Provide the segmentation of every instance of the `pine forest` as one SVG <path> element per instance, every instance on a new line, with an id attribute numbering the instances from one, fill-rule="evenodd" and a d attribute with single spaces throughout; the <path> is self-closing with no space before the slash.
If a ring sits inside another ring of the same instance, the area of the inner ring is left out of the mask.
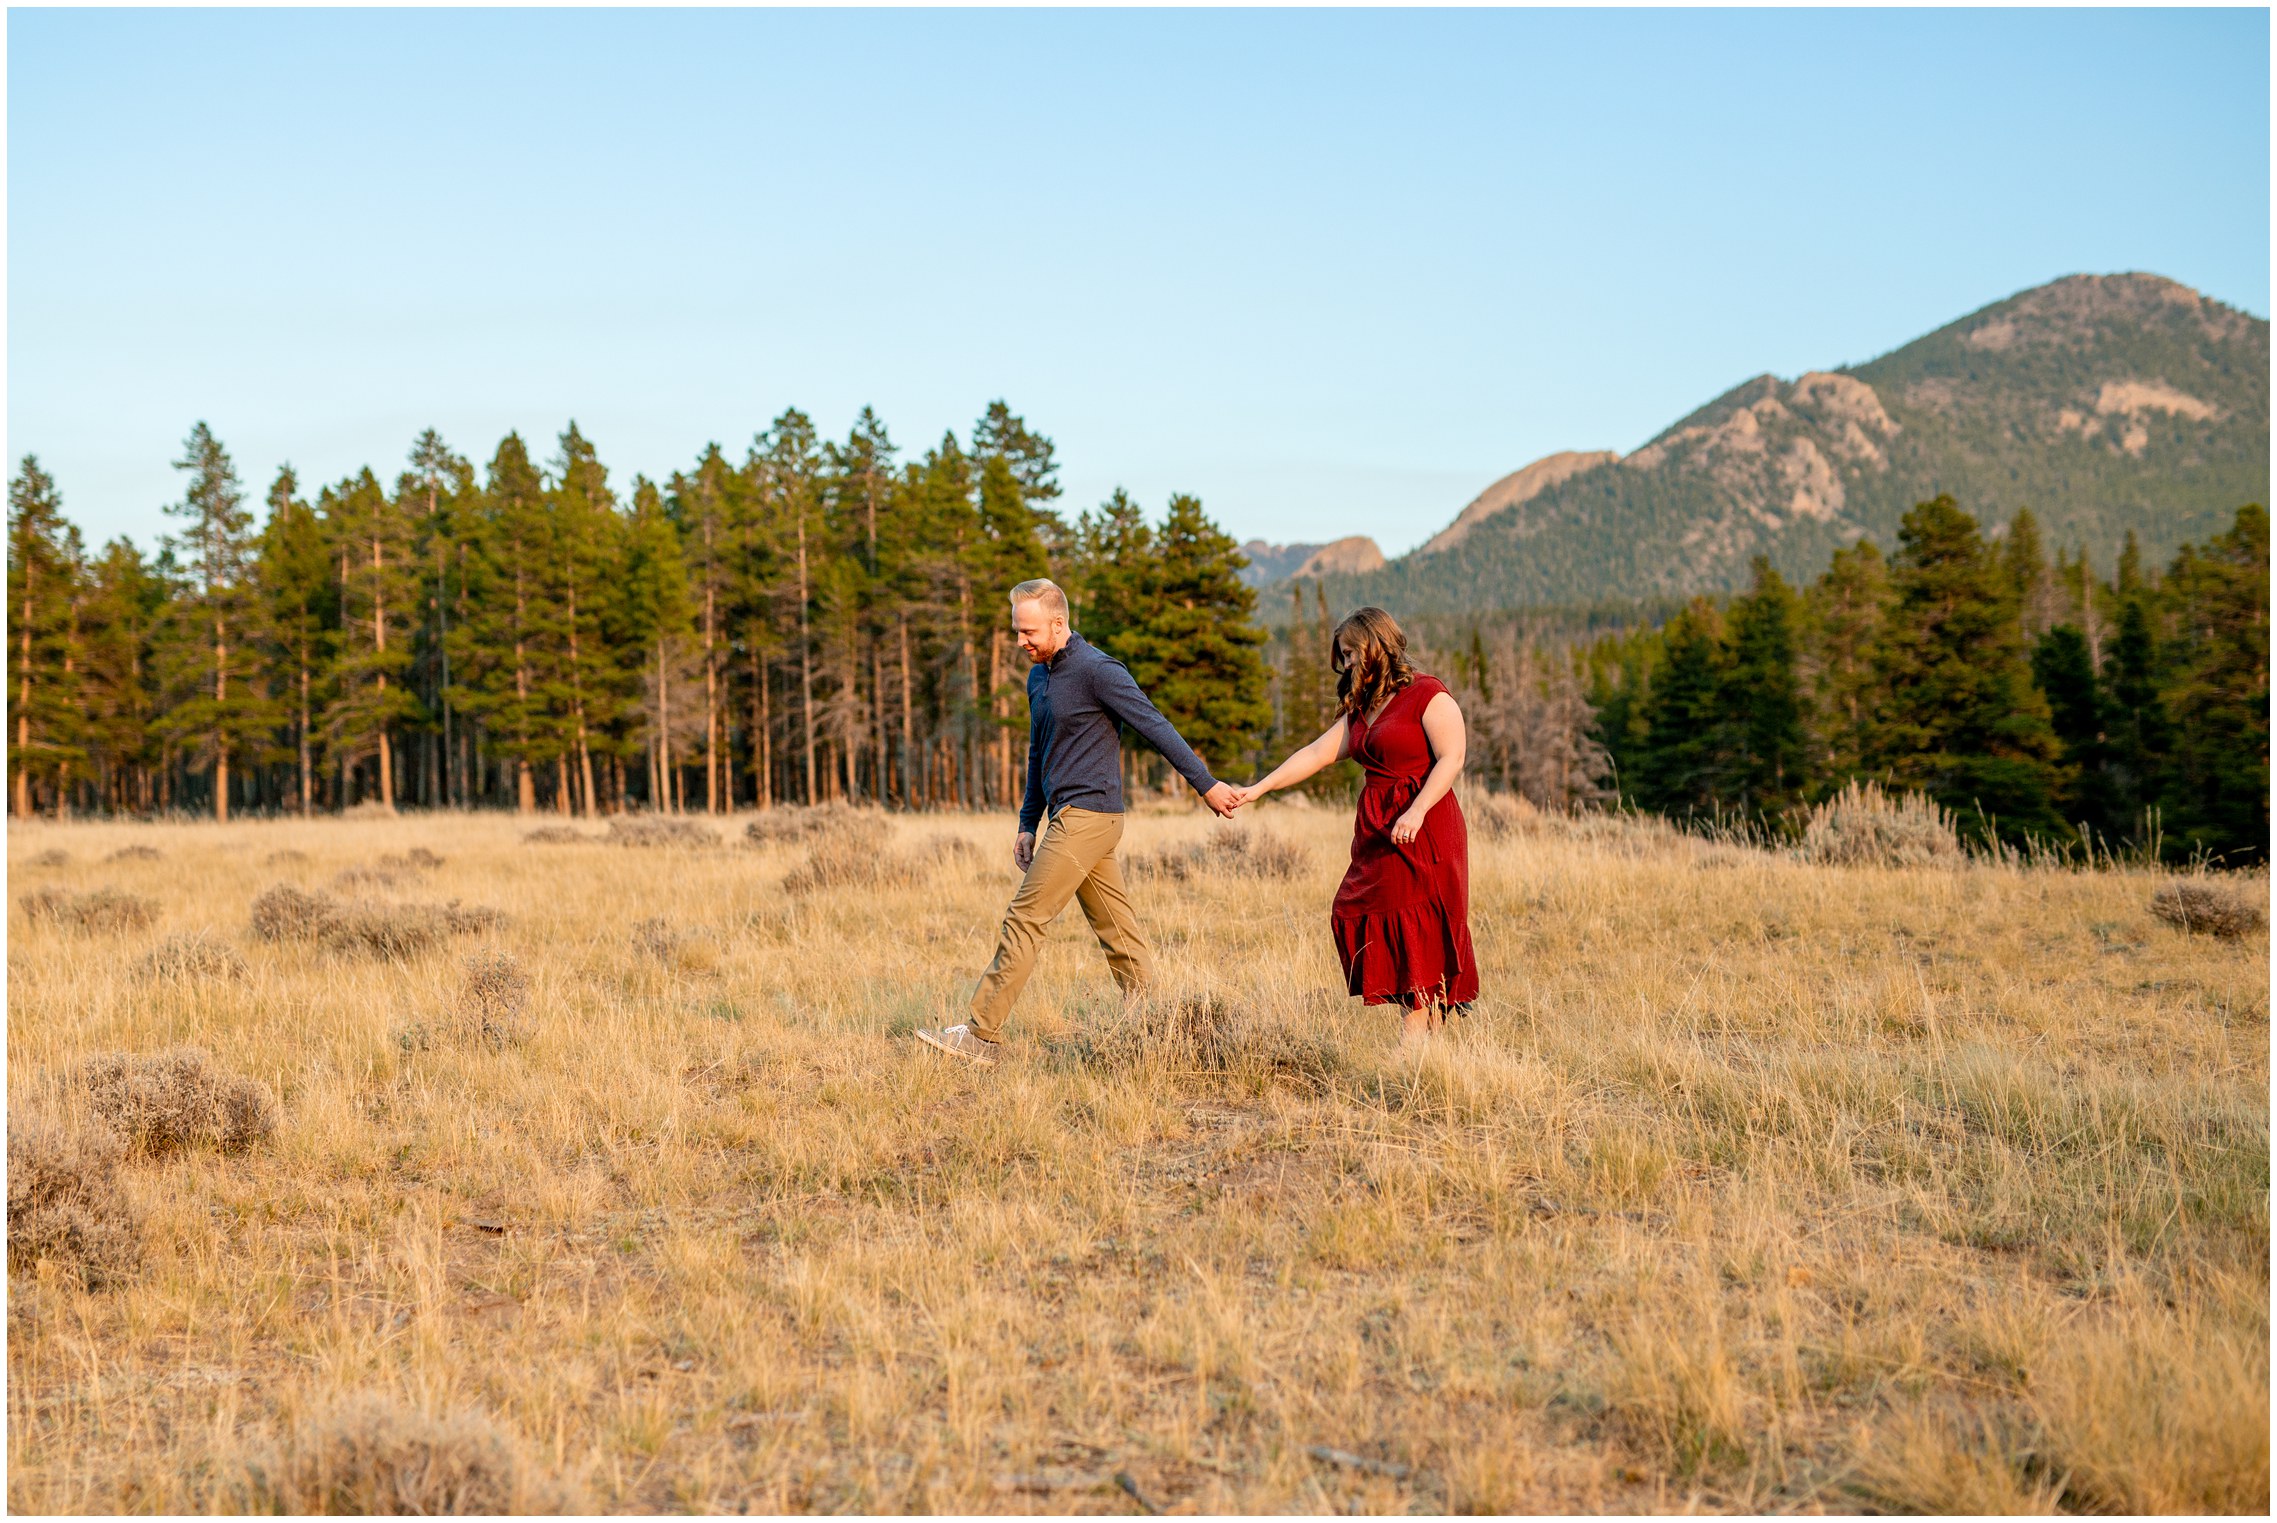
<path id="1" fill-rule="evenodd" d="M 391 485 L 369 469 L 308 494 L 288 466 L 271 482 L 258 520 L 226 449 L 202 423 L 185 442 L 176 530 L 147 555 L 123 538 L 90 555 L 34 456 L 10 483 L 11 810 L 135 814 L 485 806 L 580 815 L 853 802 L 903 809 L 1012 807 L 1024 772 L 1026 664 L 1008 637 L 1004 590 L 1041 574 L 1067 587 L 1077 629 L 1120 658 L 1215 770 L 1240 778 L 1326 727 L 1334 712 L 1330 602 L 1314 580 L 1271 591 L 1279 626 L 1267 637 L 1237 549 L 1191 496 L 1174 496 L 1157 524 L 1124 492 L 1071 518 L 1061 507 L 1053 443 L 999 401 L 971 429 L 905 461 L 867 408 L 841 443 L 787 410 L 735 461 L 714 444 L 663 484 L 636 476 L 623 494 L 574 423 L 542 464 L 511 434 L 480 469 L 426 432 Z M 2159 568 L 2128 545 L 2106 575 L 2069 547 L 2048 548 L 2028 509 L 1990 533 L 1948 496 L 1907 512 L 1890 553 L 1861 541 L 1800 589 L 1760 558 L 1749 589 L 1604 631 L 1604 609 L 1413 621 L 1416 664 L 1447 679 L 1468 717 L 1473 782 L 1554 809 L 1634 807 L 1710 826 L 1778 836 L 1855 779 L 1928 795 L 1981 839 L 2242 865 L 2268 853 L 2268 517 L 2258 505 Z M 1132 786 L 1175 789 L 1174 778 L 1131 747 Z M 1315 781 L 1312 792 L 1349 791 L 1350 764 Z"/>

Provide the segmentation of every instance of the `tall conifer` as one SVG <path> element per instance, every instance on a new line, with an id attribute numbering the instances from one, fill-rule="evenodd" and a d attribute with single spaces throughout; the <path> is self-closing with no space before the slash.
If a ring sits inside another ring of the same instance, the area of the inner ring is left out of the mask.
<path id="1" fill-rule="evenodd" d="M 1900 527 L 1901 548 L 1891 567 L 1893 601 L 1874 655 L 1880 710 L 1869 734 L 1866 766 L 1900 785 L 1920 789 L 1973 823 L 1981 814 L 2010 836 L 2063 833 L 2056 807 L 2058 747 L 2045 700 L 2031 683 L 2016 600 L 1972 519 L 1945 495 L 1910 509 Z"/>

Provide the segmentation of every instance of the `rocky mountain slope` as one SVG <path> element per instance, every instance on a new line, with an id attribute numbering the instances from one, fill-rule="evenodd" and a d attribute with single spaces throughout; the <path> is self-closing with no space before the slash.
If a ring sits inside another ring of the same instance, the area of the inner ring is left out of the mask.
<path id="1" fill-rule="evenodd" d="M 2071 276 L 1991 305 L 1867 364 L 1790 380 L 1763 374 L 1719 396 L 1624 458 L 1609 452 L 1554 454 L 1494 484 L 1433 541 L 1372 573 L 1328 575 L 1331 604 L 1379 602 L 1400 612 L 1444 614 L 1729 590 L 1744 584 L 1752 557 L 1765 553 L 1791 579 L 1815 577 L 1833 549 L 1869 537 L 1889 548 L 1909 505 L 1943 491 L 1995 527 L 2027 505 L 2041 518 L 2050 546 L 2082 547 L 2107 567 L 2130 528 L 2154 562 L 2221 529 L 2236 506 L 2269 497 L 2269 323 L 2154 275 Z"/>
<path id="2" fill-rule="evenodd" d="M 1350 536 L 1324 544 L 1315 543 L 1276 545 L 1257 539 L 1243 544 L 1239 549 L 1249 562 L 1241 577 L 1253 587 L 1264 587 L 1299 577 L 1317 578 L 1334 575 L 1357 575 L 1375 572 L 1386 566 L 1388 561 L 1375 541 L 1369 536 Z"/>

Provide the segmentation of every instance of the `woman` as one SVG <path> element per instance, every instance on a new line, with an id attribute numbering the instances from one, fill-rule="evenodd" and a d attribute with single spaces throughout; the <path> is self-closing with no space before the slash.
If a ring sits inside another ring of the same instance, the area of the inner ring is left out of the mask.
<path id="1" fill-rule="evenodd" d="M 1330 729 L 1249 788 L 1236 790 L 1237 806 L 1301 781 L 1351 755 L 1367 772 L 1357 811 L 1351 865 L 1333 904 L 1332 931 L 1351 993 L 1373 1006 L 1396 1001 L 1404 1007 L 1402 1046 L 1415 1046 L 1444 1023 L 1448 1009 L 1463 1010 L 1478 994 L 1477 968 L 1467 918 L 1467 839 L 1462 813 L 1451 791 L 1465 759 L 1465 725 L 1458 704 L 1438 679 L 1415 673 L 1406 656 L 1406 636 L 1388 612 L 1367 606 L 1345 618 L 1335 632 L 1331 658 L 1338 675 L 1339 715 Z"/>

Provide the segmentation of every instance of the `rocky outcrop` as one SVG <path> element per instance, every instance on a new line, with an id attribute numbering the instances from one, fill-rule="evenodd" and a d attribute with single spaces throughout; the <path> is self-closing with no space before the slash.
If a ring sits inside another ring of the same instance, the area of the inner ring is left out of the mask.
<path id="1" fill-rule="evenodd" d="M 1457 547 L 1480 523 L 1521 506 L 1545 491 L 1589 469 L 1619 460 L 1615 451 L 1562 451 L 1543 457 L 1491 484 L 1463 509 L 1456 519 L 1414 553 L 1435 554 Z"/>
<path id="2" fill-rule="evenodd" d="M 1292 575 L 1299 577 L 1319 578 L 1324 576 L 1364 574 L 1380 569 L 1388 562 L 1375 541 L 1368 536 L 1349 536 L 1319 547 Z"/>

